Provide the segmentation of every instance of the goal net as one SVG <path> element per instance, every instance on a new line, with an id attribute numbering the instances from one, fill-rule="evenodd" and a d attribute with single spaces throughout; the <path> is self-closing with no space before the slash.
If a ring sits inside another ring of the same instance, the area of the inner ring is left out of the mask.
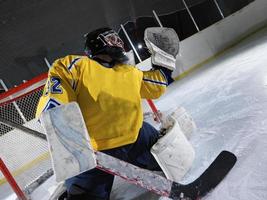
<path id="1" fill-rule="evenodd" d="M 47 142 L 43 139 L 26 133 L 8 126 L 0 122 L 0 157 L 4 162 L 20 187 L 25 190 L 27 186 L 28 186 L 41 176 L 50 171 L 52 167 L 48 149 Z M 7 92 L 0 94 L 0 118 L 22 125 L 43 133 L 45 132 L 36 118 L 35 120 L 35 115 L 36 109 L 39 99 L 42 94 L 43 87 L 47 78 L 47 74 L 42 74 L 40 76 L 7 91 Z M 9 184 L 0 171 L 0 199 L 3 199 L 12 193 Z"/>

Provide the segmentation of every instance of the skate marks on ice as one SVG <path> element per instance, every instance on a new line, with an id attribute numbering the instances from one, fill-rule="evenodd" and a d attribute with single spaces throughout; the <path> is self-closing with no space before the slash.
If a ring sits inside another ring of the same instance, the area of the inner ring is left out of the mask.
<path id="1" fill-rule="evenodd" d="M 206 199 L 214 199 L 218 200 L 227 199 L 232 200 L 252 199 L 256 200 L 267 199 L 267 158 L 267 69 L 266 65 L 267 61 L 267 28 L 253 36 L 253 37 L 227 52 L 190 76 L 170 86 L 166 94 L 161 100 L 157 102 L 157 106 L 162 110 L 167 110 L 169 105 L 175 106 L 178 105 L 185 107 L 187 111 L 191 114 L 196 123 L 198 129 L 190 140 L 196 151 L 196 158 L 191 170 L 184 179 L 185 182 L 189 182 L 206 168 L 211 158 L 222 149 L 226 149 L 236 154 L 238 158 L 237 164 L 227 177 Z"/>

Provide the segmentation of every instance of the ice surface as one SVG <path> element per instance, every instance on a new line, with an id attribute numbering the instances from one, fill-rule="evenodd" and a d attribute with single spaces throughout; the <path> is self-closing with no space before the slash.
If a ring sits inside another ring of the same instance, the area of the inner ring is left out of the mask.
<path id="1" fill-rule="evenodd" d="M 168 93 L 156 103 L 163 110 L 168 110 L 170 106 L 182 105 L 191 114 L 195 121 L 198 128 L 191 140 L 196 152 L 196 158 L 191 170 L 184 179 L 184 182 L 190 182 L 198 176 L 221 150 L 226 149 L 236 154 L 238 158 L 236 165 L 230 173 L 220 185 L 204 199 L 213 200 L 242 200 L 247 199 L 260 200 L 267 199 L 267 89 L 267 29 L 264 29 L 213 61 L 183 80 L 176 83 L 170 87 Z"/>
<path id="2" fill-rule="evenodd" d="M 267 199 L 267 90 L 267 29 L 264 29 L 225 53 L 215 60 L 211 62 L 187 77 L 177 82 L 170 86 L 166 94 L 161 99 L 156 102 L 161 111 L 168 111 L 177 105 L 185 107 L 194 119 L 198 128 L 191 140 L 196 152 L 196 157 L 191 170 L 185 177 L 183 182 L 190 182 L 202 173 L 205 169 L 219 153 L 223 148 L 237 154 L 238 160 L 235 166 L 227 176 L 204 200 L 245 200 L 249 199 L 258 200 L 263 200 Z M 158 197 L 138 187 L 126 183 L 121 180 L 116 179 L 113 189 L 111 199 L 116 200 L 128 199 L 149 200 L 158 199 Z M 33 199 L 39 199 L 36 191 Z"/>

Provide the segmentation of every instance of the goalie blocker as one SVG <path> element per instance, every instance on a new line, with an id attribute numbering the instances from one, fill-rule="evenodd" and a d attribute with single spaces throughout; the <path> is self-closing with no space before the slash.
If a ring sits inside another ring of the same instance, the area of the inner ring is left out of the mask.
<path id="1" fill-rule="evenodd" d="M 178 123 L 172 116 L 168 116 L 168 122 L 169 126 L 166 131 L 165 135 L 163 136 L 152 146 L 151 151 L 152 154 L 160 166 L 167 178 L 176 182 L 180 181 L 187 172 L 191 167 L 195 156 L 195 152 L 193 148 L 182 131 Z"/>

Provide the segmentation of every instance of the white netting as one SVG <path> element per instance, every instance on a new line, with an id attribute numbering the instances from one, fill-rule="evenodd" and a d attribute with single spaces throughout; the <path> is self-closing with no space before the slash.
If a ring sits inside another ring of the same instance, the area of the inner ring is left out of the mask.
<path id="1" fill-rule="evenodd" d="M 29 184 L 52 168 L 49 154 L 47 144 L 45 140 L 7 126 L 1 123 L 0 123 L 0 156 L 5 163 L 19 185 L 23 190 Z M 35 79 L 10 90 L 7 92 L 0 95 L 0 117 L 6 120 L 17 123 L 43 133 L 45 132 L 39 123 L 35 118 L 36 107 L 42 92 L 42 91 L 46 78 L 45 74 Z M 8 189 L 7 182 L 0 172 L 0 199 L 4 198 L 10 193 L 10 189 Z"/>

